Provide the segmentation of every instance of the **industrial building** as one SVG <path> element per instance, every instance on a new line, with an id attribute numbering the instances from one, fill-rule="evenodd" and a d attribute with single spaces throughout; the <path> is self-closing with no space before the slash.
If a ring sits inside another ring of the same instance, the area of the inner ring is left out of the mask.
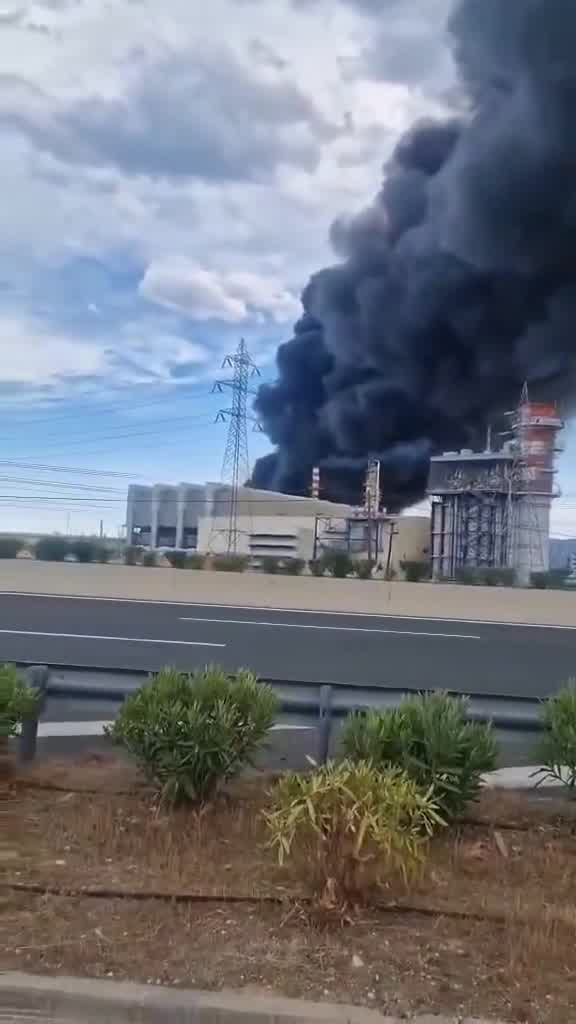
<path id="1" fill-rule="evenodd" d="M 215 554 L 226 553 L 230 547 L 231 520 L 234 520 L 235 552 L 257 559 L 266 556 L 310 560 L 328 550 L 342 550 L 357 558 L 367 557 L 397 572 L 402 560 L 425 560 L 429 555 L 429 520 L 418 516 L 372 518 L 365 510 L 312 497 L 307 498 L 242 487 L 235 492 L 229 485 L 210 483 L 203 485 L 183 483 L 177 485 L 158 484 L 153 486 L 131 485 L 128 492 L 126 534 L 128 543 L 153 548 L 175 548 Z"/>
<path id="2" fill-rule="evenodd" d="M 490 443 L 484 452 L 463 451 L 446 453 L 432 459 L 428 492 L 432 502 L 431 533 L 431 557 L 433 579 L 454 578 L 460 569 L 507 568 L 515 571 L 517 582 L 526 586 L 533 572 L 547 572 L 550 564 L 550 512 L 555 493 L 555 454 L 558 449 L 557 437 L 563 425 L 553 404 L 531 403 L 525 390 L 519 410 L 511 415 L 510 435 L 498 451 L 493 451 Z"/>

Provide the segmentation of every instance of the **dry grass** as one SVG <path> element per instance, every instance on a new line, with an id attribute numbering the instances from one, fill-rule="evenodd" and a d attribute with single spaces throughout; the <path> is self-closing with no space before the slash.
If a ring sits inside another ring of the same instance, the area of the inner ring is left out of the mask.
<path id="1" fill-rule="evenodd" d="M 421 912 L 363 912 L 351 928 L 315 931 L 304 914 L 290 913 L 301 895 L 297 880 L 279 872 L 266 845 L 261 813 L 267 803 L 267 784 L 258 779 L 241 783 L 204 813 L 160 811 L 151 793 L 124 766 L 91 761 L 85 770 L 74 766 L 74 782 L 96 793 L 51 792 L 16 783 L 0 803 L 4 857 L 0 865 L 0 877 L 7 883 L 31 883 L 77 890 L 94 887 L 143 893 L 184 891 L 211 896 L 281 897 L 287 906 L 213 904 L 183 905 L 162 901 L 28 896 L 5 889 L 0 902 L 0 967 L 71 972 L 211 987 L 258 987 L 297 996 L 334 999 L 375 1006 L 389 1013 L 423 1009 L 492 1016 L 535 1024 L 568 1024 L 576 1015 L 568 1008 L 576 1004 L 576 859 L 574 807 L 512 796 L 482 798 L 477 820 L 434 841 L 425 875 L 410 892 L 389 889 L 382 898 L 389 903 L 408 902 Z M 353 955 L 362 961 L 362 967 L 352 967 Z M 67 785 L 64 768 L 57 785 Z M 468 913 L 469 920 L 449 916 Z"/>

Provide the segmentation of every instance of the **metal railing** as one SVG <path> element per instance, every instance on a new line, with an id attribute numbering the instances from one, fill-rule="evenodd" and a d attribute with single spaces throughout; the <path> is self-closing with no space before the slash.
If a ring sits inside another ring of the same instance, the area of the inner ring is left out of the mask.
<path id="1" fill-rule="evenodd" d="M 353 712 L 375 708 L 382 709 L 398 706 L 405 697 L 418 693 L 427 692 L 425 687 L 411 688 L 369 684 L 311 682 L 261 678 L 262 682 L 269 684 L 278 692 L 281 717 L 295 716 L 316 731 L 316 761 L 324 764 L 329 754 L 334 723 Z M 148 671 L 53 664 L 39 666 L 21 662 L 16 665 L 22 672 L 28 685 L 40 691 L 39 715 L 24 721 L 19 740 L 19 756 L 22 761 L 32 761 L 36 755 L 39 723 L 49 700 L 71 700 L 83 705 L 91 702 L 121 704 L 128 695 L 140 686 L 153 674 Z M 497 730 L 518 735 L 539 733 L 542 729 L 540 714 L 542 703 L 538 698 L 493 694 L 466 693 L 449 691 L 468 700 L 468 717 L 471 721 L 491 723 Z"/>

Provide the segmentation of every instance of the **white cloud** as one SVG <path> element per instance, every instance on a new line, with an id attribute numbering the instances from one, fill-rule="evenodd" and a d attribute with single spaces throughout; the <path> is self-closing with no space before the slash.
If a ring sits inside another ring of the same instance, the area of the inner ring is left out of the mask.
<path id="1" fill-rule="evenodd" d="M 36 386 L 54 384 L 64 375 L 69 378 L 103 373 L 106 366 L 105 355 L 101 348 L 92 343 L 82 343 L 47 329 L 43 324 L 33 320 L 8 315 L 0 317 L 0 382 L 29 383 Z"/>
<path id="2" fill-rule="evenodd" d="M 296 297 L 283 287 L 279 281 L 247 271 L 220 272 L 181 262 L 167 263 L 159 262 L 149 266 L 140 285 L 140 292 L 146 298 L 170 309 L 183 313 L 195 320 L 219 319 L 229 323 L 240 323 L 259 315 L 270 316 L 276 323 L 283 323 L 297 315 L 299 306 Z"/>

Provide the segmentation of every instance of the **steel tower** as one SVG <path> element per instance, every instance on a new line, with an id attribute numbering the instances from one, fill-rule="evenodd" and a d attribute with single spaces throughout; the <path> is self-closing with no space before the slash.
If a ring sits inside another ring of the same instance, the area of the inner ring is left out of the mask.
<path id="1" fill-rule="evenodd" d="M 247 429 L 248 418 L 247 407 L 250 380 L 261 374 L 250 355 L 243 337 L 235 353 L 227 355 L 223 360 L 222 369 L 232 369 L 232 379 L 219 380 L 214 383 L 213 392 L 223 393 L 229 389 L 232 394 L 231 406 L 218 412 L 215 422 L 227 422 L 229 426 L 221 476 L 222 482 L 229 484 L 231 489 L 229 507 L 228 525 L 226 531 L 226 548 L 228 553 L 235 554 L 238 550 L 239 489 L 249 476 L 250 469 L 249 464 Z"/>

